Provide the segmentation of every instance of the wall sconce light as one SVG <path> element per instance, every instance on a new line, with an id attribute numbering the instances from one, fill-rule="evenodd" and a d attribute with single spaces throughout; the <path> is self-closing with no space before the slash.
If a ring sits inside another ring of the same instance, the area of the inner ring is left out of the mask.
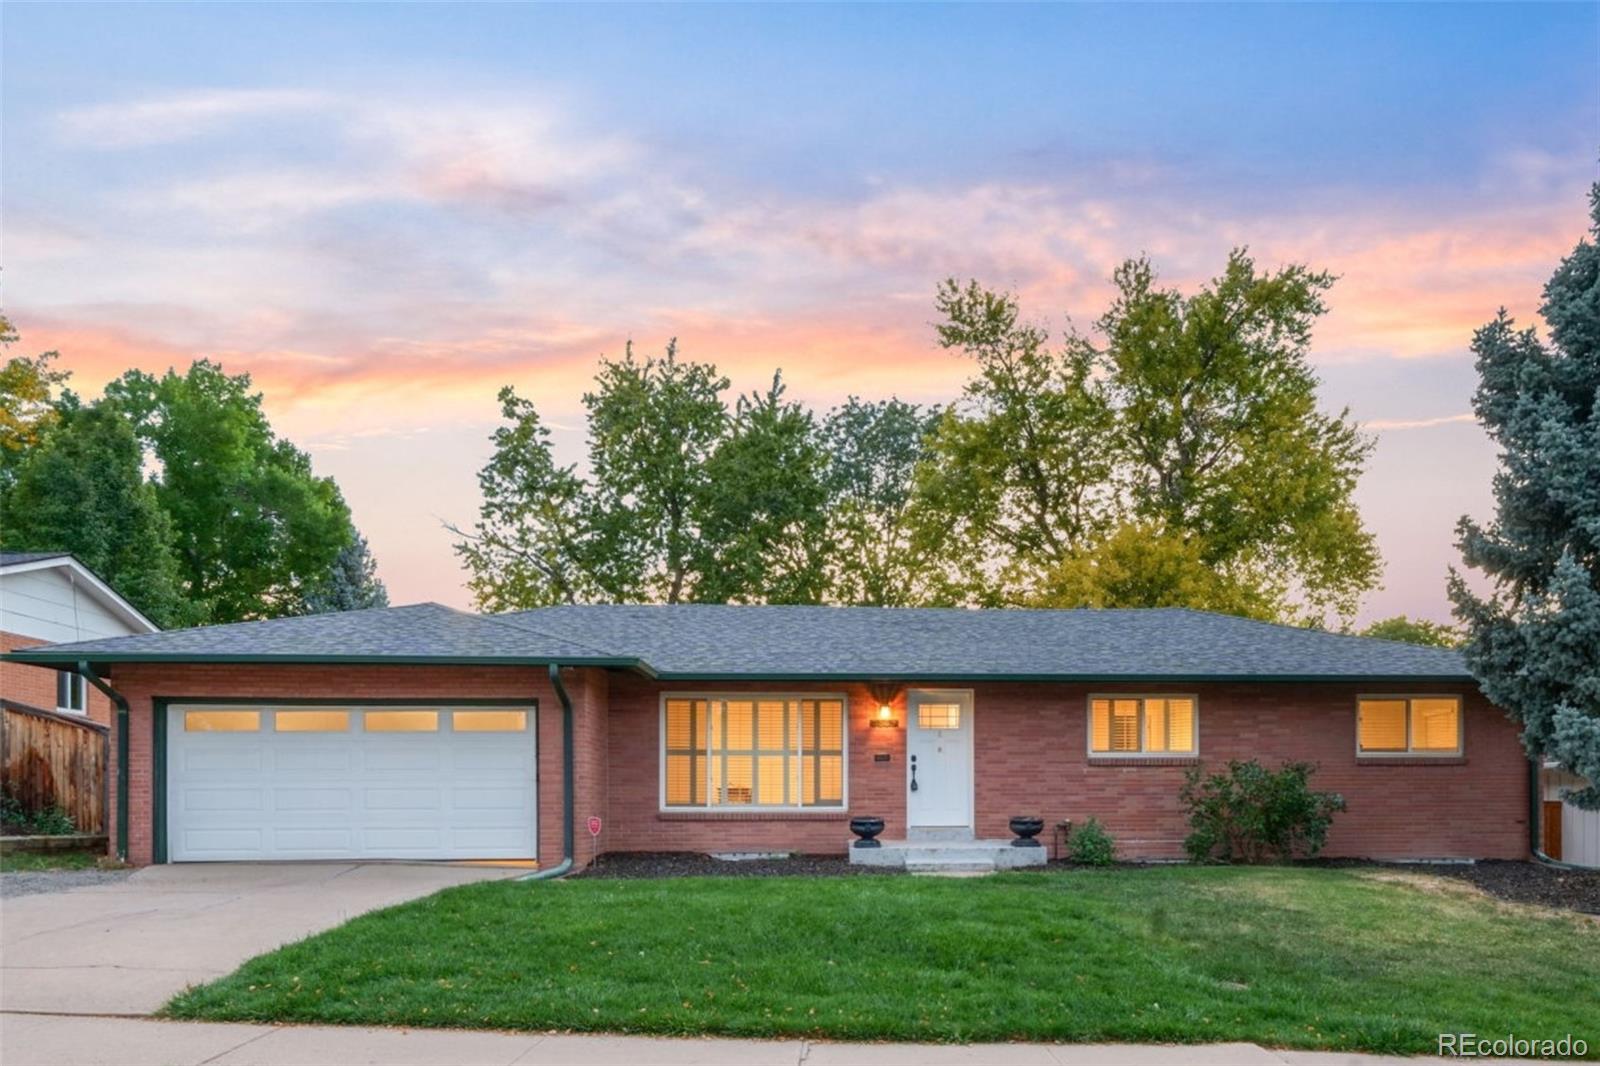
<path id="1" fill-rule="evenodd" d="M 867 688 L 871 696 L 878 706 L 875 714 L 869 721 L 871 728 L 898 728 L 900 723 L 893 715 L 893 703 L 900 690 L 900 685 L 890 682 L 876 681 L 868 684 Z"/>

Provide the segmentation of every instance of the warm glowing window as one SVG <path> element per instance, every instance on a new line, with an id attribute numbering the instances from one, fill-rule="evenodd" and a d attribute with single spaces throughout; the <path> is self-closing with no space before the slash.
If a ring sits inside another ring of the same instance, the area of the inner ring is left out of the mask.
<path id="1" fill-rule="evenodd" d="M 1358 703 L 1358 751 L 1363 754 L 1456 755 L 1462 751 L 1461 705 L 1458 697 L 1362 697 Z"/>
<path id="2" fill-rule="evenodd" d="M 919 729 L 930 730 L 954 730 L 961 728 L 961 704 L 957 702 L 934 703 L 920 702 L 917 707 L 917 721 Z"/>
<path id="3" fill-rule="evenodd" d="M 184 719 L 184 729 L 188 732 L 250 732 L 260 730 L 260 712 L 256 710 L 194 710 L 185 712 Z"/>
<path id="4" fill-rule="evenodd" d="M 345 710 L 278 710 L 275 715 L 275 728 L 278 733 L 297 732 L 347 732 L 349 727 L 349 712 Z"/>
<path id="5" fill-rule="evenodd" d="M 822 807 L 843 805 L 845 708 L 843 699 L 744 695 L 668 697 L 664 702 L 665 804 L 672 807 Z"/>
<path id="6" fill-rule="evenodd" d="M 522 710 L 457 710 L 453 712 L 453 728 L 456 733 L 475 732 L 523 732 L 526 728 L 527 712 Z"/>
<path id="7" fill-rule="evenodd" d="M 435 732 L 438 728 L 438 712 L 434 710 L 374 710 L 365 713 L 365 731 L 370 732 Z"/>
<path id="8" fill-rule="evenodd" d="M 1191 755 L 1197 751 L 1197 720 L 1195 699 L 1187 696 L 1108 696 L 1092 698 L 1090 702 L 1090 749 L 1091 753 L 1120 755 L 1157 754 Z"/>

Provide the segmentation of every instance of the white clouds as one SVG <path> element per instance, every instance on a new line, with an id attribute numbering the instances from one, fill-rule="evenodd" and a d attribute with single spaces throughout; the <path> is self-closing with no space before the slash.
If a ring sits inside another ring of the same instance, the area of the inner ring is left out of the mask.
<path id="1" fill-rule="evenodd" d="M 1363 423 L 1364 428 L 1371 430 L 1387 431 L 1425 429 L 1458 424 L 1472 424 L 1477 420 L 1472 413 L 1459 413 L 1446 416 L 1412 419 L 1377 419 Z"/>
<path id="2" fill-rule="evenodd" d="M 294 89 L 216 89 L 129 101 L 109 103 L 67 111 L 59 117 L 59 133 L 63 140 L 80 147 L 122 149 L 173 143 L 222 129 L 241 120 L 306 113 L 325 105 L 327 98 L 323 93 Z"/>

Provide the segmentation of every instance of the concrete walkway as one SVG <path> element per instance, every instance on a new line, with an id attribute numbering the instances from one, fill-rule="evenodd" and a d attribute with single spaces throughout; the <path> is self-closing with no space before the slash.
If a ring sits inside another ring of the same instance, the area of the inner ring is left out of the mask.
<path id="1" fill-rule="evenodd" d="M 0 1014 L 0 1060 L 11 1066 L 347 1066 L 358 1063 L 394 1066 L 569 1066 L 810 1066 L 1285 1066 L 1332 1066 L 1339 1063 L 1414 1063 L 1418 1060 L 1330 1053 L 1268 1051 L 1247 1043 L 1186 1046 L 1132 1045 L 935 1045 L 869 1044 L 524 1034 L 467 1031 L 209 1024 L 126 1019 Z"/>
<path id="2" fill-rule="evenodd" d="M 513 876 L 518 870 L 433 864 L 298 863 L 294 864 L 198 864 L 145 867 L 119 883 L 0 900 L 0 1010 L 88 1014 L 148 1014 L 187 986 L 226 975 L 250 958 L 363 913 L 467 882 Z"/>

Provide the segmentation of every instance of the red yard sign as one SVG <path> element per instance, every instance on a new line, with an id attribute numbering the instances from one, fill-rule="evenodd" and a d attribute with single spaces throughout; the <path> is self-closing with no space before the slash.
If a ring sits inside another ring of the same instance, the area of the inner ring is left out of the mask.
<path id="1" fill-rule="evenodd" d="M 598 816 L 590 816 L 587 821 L 587 829 L 591 836 L 597 837 L 601 834 L 602 822 Z"/>

